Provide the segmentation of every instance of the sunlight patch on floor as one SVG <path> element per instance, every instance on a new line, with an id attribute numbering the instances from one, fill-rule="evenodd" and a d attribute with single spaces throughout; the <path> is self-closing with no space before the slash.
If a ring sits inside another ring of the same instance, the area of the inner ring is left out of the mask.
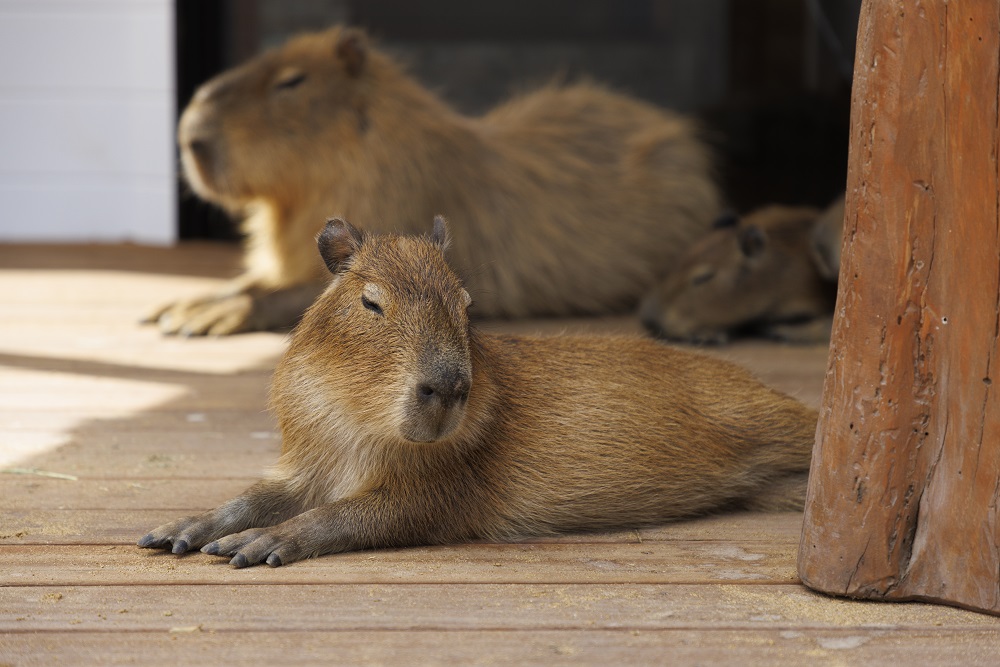
<path id="1" fill-rule="evenodd" d="M 73 441 L 74 433 L 95 420 L 126 420 L 147 411 L 162 409 L 201 412 L 205 394 L 220 395 L 218 382 L 237 389 L 247 384 L 240 374 L 254 374 L 253 388 L 269 375 L 286 346 L 286 334 L 258 333 L 221 338 L 190 338 L 164 337 L 152 326 L 141 326 L 138 321 L 155 306 L 180 298 L 209 293 L 222 285 L 219 279 L 100 270 L 0 270 L 0 402 L 0 469 L 32 465 L 31 460 Z"/>
<path id="2" fill-rule="evenodd" d="M 286 347 L 287 334 L 262 332 L 219 338 L 192 338 L 164 337 L 153 325 L 141 325 L 140 320 L 159 305 L 212 292 L 223 283 L 216 279 L 140 274 L 121 271 L 43 271 L 8 270 L 0 272 L 0 348 L 0 354 L 92 361 L 144 368 L 224 374 L 255 368 L 271 368 Z"/>
<path id="3" fill-rule="evenodd" d="M 94 420 L 123 419 L 178 399 L 188 391 L 183 385 L 99 377 L 89 377 L 78 374 L 5 368 L 0 367 L 0 400 L 5 416 L 0 426 L 0 469 L 29 463 L 31 459 L 51 451 L 71 441 L 73 431 Z M 33 414 L 40 411 L 47 415 L 58 414 L 50 423 L 40 424 Z"/>

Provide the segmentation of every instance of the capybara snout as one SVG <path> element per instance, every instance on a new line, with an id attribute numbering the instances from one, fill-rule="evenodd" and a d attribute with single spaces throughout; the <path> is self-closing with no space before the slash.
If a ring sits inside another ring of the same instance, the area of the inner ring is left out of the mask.
<path id="1" fill-rule="evenodd" d="M 411 399 L 405 409 L 405 419 L 401 427 L 401 434 L 408 440 L 416 442 L 431 442 L 449 435 L 460 425 L 472 386 L 471 362 L 467 343 L 442 352 L 440 344 L 436 342 L 429 346 L 429 351 L 419 357 Z"/>

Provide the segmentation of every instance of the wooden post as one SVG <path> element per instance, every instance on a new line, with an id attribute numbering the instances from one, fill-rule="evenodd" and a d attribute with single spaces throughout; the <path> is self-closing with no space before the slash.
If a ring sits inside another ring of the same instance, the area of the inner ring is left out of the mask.
<path id="1" fill-rule="evenodd" d="M 852 107 L 851 140 L 840 291 L 822 403 L 798 563 L 800 578 L 810 587 L 831 594 L 873 599 L 934 601 L 1000 614 L 1000 373 L 1000 225 L 998 183 L 1000 0 L 909 2 L 865 1 L 860 20 Z"/>

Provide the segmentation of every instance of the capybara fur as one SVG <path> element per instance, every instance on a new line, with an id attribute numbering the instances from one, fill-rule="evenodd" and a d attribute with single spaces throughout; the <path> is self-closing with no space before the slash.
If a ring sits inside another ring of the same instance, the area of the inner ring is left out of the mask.
<path id="1" fill-rule="evenodd" d="M 828 280 L 836 283 L 839 279 L 839 275 L 843 238 L 843 227 L 845 212 L 845 195 L 841 195 L 833 201 L 821 215 L 814 226 L 810 240 L 810 244 L 815 264 L 821 275 Z"/>
<path id="2" fill-rule="evenodd" d="M 828 340 L 836 296 L 836 283 L 825 277 L 816 263 L 812 239 L 820 211 L 810 207 L 789 207 L 773 205 L 759 209 L 745 218 L 721 218 L 716 229 L 691 247 L 670 272 L 644 299 L 640 306 L 640 317 L 647 329 L 658 335 L 679 341 L 719 343 L 727 341 L 733 333 L 748 332 L 789 341 L 807 343 Z"/>
<path id="3" fill-rule="evenodd" d="M 271 399 L 283 435 L 282 456 L 268 477 L 217 509 L 159 527 L 140 540 L 139 546 L 225 555 L 238 567 L 265 562 L 273 566 L 327 553 L 369 548 L 449 543 L 478 539 L 505 540 L 567 532 L 634 528 L 725 509 L 793 510 L 802 508 L 817 412 L 767 387 L 736 365 L 640 337 L 524 337 L 482 334 L 468 319 L 470 296 L 443 258 L 448 234 L 439 220 L 430 236 L 368 235 L 337 219 L 319 236 L 322 254 L 336 278 L 303 317 L 275 374 Z"/>
<path id="4" fill-rule="evenodd" d="M 708 150 L 690 119 L 592 84 L 552 85 L 511 100 L 481 118 L 464 117 L 416 82 L 357 29 L 336 27 L 324 32 L 302 36 L 208 82 L 197 91 L 180 119 L 178 134 L 184 176 L 196 194 L 242 217 L 246 236 L 245 273 L 216 294 L 167 306 L 150 315 L 165 333 L 220 334 L 290 325 L 322 290 L 329 277 L 315 255 L 314 239 L 325 219 L 334 215 L 363 220 L 375 232 L 417 233 L 438 212 L 454 221 L 452 262 L 476 300 L 474 315 L 498 317 L 600 313 L 630 309 L 687 245 L 707 232 L 720 209 Z"/>

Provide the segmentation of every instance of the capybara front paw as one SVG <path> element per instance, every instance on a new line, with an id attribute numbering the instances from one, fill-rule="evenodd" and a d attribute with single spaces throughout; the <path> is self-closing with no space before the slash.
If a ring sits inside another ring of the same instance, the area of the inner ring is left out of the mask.
<path id="1" fill-rule="evenodd" d="M 201 551 L 207 554 L 231 557 L 230 564 L 237 569 L 267 562 L 269 566 L 276 567 L 306 558 L 295 541 L 283 536 L 277 528 L 265 528 L 263 529 L 251 529 L 219 539 L 204 546 Z"/>
<path id="2" fill-rule="evenodd" d="M 145 320 L 157 324 L 161 332 L 168 335 L 194 336 L 211 335 L 227 335 L 252 330 L 253 299 L 249 294 L 240 293 L 218 297 L 181 301 L 161 309 Z"/>
<path id="3" fill-rule="evenodd" d="M 201 517 L 189 517 L 160 526 L 143 537 L 137 542 L 137 546 L 144 548 L 164 549 L 176 554 L 182 554 L 190 550 L 199 548 L 203 545 L 217 538 L 224 530 L 217 527 L 214 522 Z"/>

